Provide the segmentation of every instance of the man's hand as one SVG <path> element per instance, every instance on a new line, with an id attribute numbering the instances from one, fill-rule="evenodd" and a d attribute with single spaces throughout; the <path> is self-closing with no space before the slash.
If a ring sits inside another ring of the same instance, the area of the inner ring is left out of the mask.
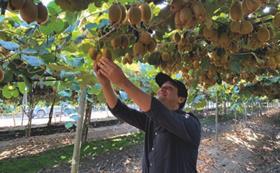
<path id="1" fill-rule="evenodd" d="M 110 85 L 110 81 L 107 79 L 109 78 L 107 78 L 102 74 L 100 69 L 97 64 L 94 64 L 94 71 L 96 74 L 97 79 L 99 83 L 103 86 L 105 86 Z"/>
<path id="2" fill-rule="evenodd" d="M 103 58 L 99 60 L 98 65 L 100 73 L 113 83 L 120 87 L 122 89 L 128 80 L 119 66 L 118 66 L 112 61 L 106 58 Z"/>

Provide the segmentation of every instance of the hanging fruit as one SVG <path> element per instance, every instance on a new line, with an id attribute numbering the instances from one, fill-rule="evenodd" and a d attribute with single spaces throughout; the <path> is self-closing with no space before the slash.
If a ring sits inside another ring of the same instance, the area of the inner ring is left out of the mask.
<path id="1" fill-rule="evenodd" d="M 0 66 L 0 81 L 1 83 L 4 79 L 4 72 Z"/>
<path id="2" fill-rule="evenodd" d="M 48 20 L 48 11 L 46 6 L 44 6 L 41 2 L 37 4 L 38 16 L 36 20 L 38 24 L 45 24 Z"/>
<path id="3" fill-rule="evenodd" d="M 110 9 L 109 7 L 109 13 L 108 11 L 109 15 L 109 20 L 111 24 L 115 24 L 120 22 L 122 19 L 122 10 L 120 6 L 121 5 L 114 3 L 116 4 L 111 5 Z"/>
<path id="4" fill-rule="evenodd" d="M 23 8 L 24 4 L 25 4 L 26 0 L 9 0 L 8 5 L 8 9 L 13 10 L 21 10 L 19 9 Z"/>
<path id="5" fill-rule="evenodd" d="M 133 25 L 138 25 L 141 21 L 141 11 L 136 5 L 132 5 L 129 9 L 127 13 L 127 17 L 130 24 Z"/>
<path id="6" fill-rule="evenodd" d="M 152 12 L 150 6 L 146 3 L 144 3 L 140 5 L 139 8 L 141 12 L 141 20 L 145 23 L 149 23 L 150 19 L 151 21 L 152 16 Z"/>
<path id="7" fill-rule="evenodd" d="M 242 18 L 243 17 L 242 8 L 241 4 L 239 0 L 234 0 L 230 8 L 229 15 L 232 21 L 240 21 Z"/>
<path id="8" fill-rule="evenodd" d="M 34 4 L 32 0 L 26 0 L 26 3 L 24 5 L 20 10 L 20 15 L 22 19 L 28 23 L 34 22 L 37 19 L 38 15 L 38 9 L 36 5 Z"/>

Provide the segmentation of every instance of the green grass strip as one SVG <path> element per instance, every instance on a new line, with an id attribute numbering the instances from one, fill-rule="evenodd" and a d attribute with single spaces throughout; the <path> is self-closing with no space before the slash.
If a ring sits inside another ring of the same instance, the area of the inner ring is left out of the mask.
<path id="1" fill-rule="evenodd" d="M 74 145 L 70 145 L 63 147 L 59 148 L 50 150 L 34 155 L 26 157 L 17 158 L 11 159 L 0 160 L 0 173 L 34 173 L 38 171 L 43 168 L 50 168 L 57 165 L 64 163 L 70 163 L 72 158 L 73 151 Z M 142 143 L 144 139 L 144 133 L 136 133 L 131 135 L 118 137 L 110 139 L 94 141 L 87 143 L 82 145 L 81 152 L 81 157 L 84 158 L 88 156 L 90 157 L 94 157 L 111 151 L 122 150 L 122 149 L 133 145 Z"/>

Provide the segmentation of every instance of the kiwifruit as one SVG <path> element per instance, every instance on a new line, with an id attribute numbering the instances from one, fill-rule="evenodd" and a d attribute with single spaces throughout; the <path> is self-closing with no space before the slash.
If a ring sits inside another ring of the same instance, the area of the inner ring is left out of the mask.
<path id="1" fill-rule="evenodd" d="M 179 11 L 180 9 L 184 7 L 184 3 L 185 4 L 183 0 L 172 0 L 170 4 L 170 11 L 175 13 Z"/>
<path id="2" fill-rule="evenodd" d="M 276 28 L 280 28 L 280 13 L 277 13 L 274 17 L 273 22 L 273 26 Z"/>
<path id="3" fill-rule="evenodd" d="M 264 27 L 260 27 L 257 32 L 257 37 L 260 42 L 265 42 L 269 40 L 270 38 L 270 33 L 266 26 L 262 26 Z"/>
<path id="4" fill-rule="evenodd" d="M 212 43 L 217 43 L 218 41 L 218 32 L 216 30 L 212 30 L 212 35 L 211 33 L 210 41 L 214 42 Z"/>
<path id="5" fill-rule="evenodd" d="M 36 5 L 34 4 L 32 0 L 26 0 L 26 3 L 24 5 L 20 10 L 20 15 L 22 19 L 28 23 L 34 22 L 37 19 L 38 15 L 38 9 Z"/>
<path id="6" fill-rule="evenodd" d="M 152 39 L 150 33 L 146 32 L 147 31 L 142 31 L 141 33 L 140 31 L 139 41 L 146 45 L 148 45 L 151 41 Z"/>
<path id="7" fill-rule="evenodd" d="M 139 42 L 136 42 L 133 46 L 133 55 L 136 56 L 143 56 L 145 52 L 145 45 L 144 47 L 143 43 Z"/>
<path id="8" fill-rule="evenodd" d="M 242 3 L 242 7 L 243 15 L 246 16 L 251 13 L 252 13 L 252 11 L 248 9 L 248 7 L 246 1 L 248 0 L 243 0 Z"/>
<path id="9" fill-rule="evenodd" d="M 177 31 L 172 37 L 173 41 L 176 43 L 178 43 L 181 39 L 181 37 L 179 33 Z"/>
<path id="10" fill-rule="evenodd" d="M 231 19 L 231 20 L 236 21 L 237 21 L 241 20 L 243 16 L 241 3 L 237 0 L 234 0 L 230 8 L 229 15 Z"/>
<path id="11" fill-rule="evenodd" d="M 141 12 L 141 19 L 144 23 L 148 23 L 151 19 L 152 15 L 152 12 L 150 6 L 146 3 L 142 3 L 139 7 L 139 8 Z"/>
<path id="12" fill-rule="evenodd" d="M 38 12 L 38 16 L 36 20 L 38 24 L 43 24 L 47 22 L 48 18 L 48 11 L 46 7 L 47 6 L 44 6 L 41 2 L 37 4 Z"/>
<path id="13" fill-rule="evenodd" d="M 122 49 L 126 49 L 127 48 L 129 44 L 129 40 L 127 36 L 126 35 L 122 35 L 121 38 L 121 47 Z"/>
<path id="14" fill-rule="evenodd" d="M 248 34 L 252 32 L 253 30 L 253 26 L 250 21 L 242 21 L 240 27 L 240 33 L 243 34 Z"/>
<path id="15" fill-rule="evenodd" d="M 213 29 L 211 28 L 204 27 L 202 31 L 203 36 L 208 40 L 210 40 L 211 37 L 213 37 Z"/>
<path id="16" fill-rule="evenodd" d="M 177 29 L 182 29 L 184 25 L 182 21 L 180 19 L 180 12 L 176 12 L 175 15 L 175 20 L 174 18 L 175 22 L 175 25 Z"/>
<path id="17" fill-rule="evenodd" d="M 190 22 L 190 19 L 191 21 L 193 17 L 192 10 L 189 8 L 191 7 L 186 6 L 180 10 L 179 13 L 179 20 L 182 25 L 184 25 Z"/>
<path id="18" fill-rule="evenodd" d="M 103 58 L 112 59 L 112 55 L 109 49 L 105 48 L 103 48 L 102 51 L 102 56 Z"/>
<path id="19" fill-rule="evenodd" d="M 131 25 L 138 25 L 141 21 L 141 10 L 135 5 L 134 5 L 130 7 L 127 14 L 128 20 Z"/>
<path id="20" fill-rule="evenodd" d="M 147 50 L 150 52 L 152 52 L 156 49 L 157 43 L 155 39 L 150 40 L 152 41 L 147 45 Z"/>
<path id="21" fill-rule="evenodd" d="M 120 5 L 116 3 L 115 3 L 111 5 L 109 9 L 109 19 L 112 24 L 114 24 L 120 22 L 122 18 L 122 11 Z"/>
<path id="22" fill-rule="evenodd" d="M 261 5 L 259 0 L 246 0 L 246 4 L 249 10 L 253 12 L 257 10 L 260 6 Z"/>
<path id="23" fill-rule="evenodd" d="M 170 61 L 171 60 L 171 56 L 170 55 L 168 52 L 162 52 L 161 55 L 162 60 L 166 62 Z"/>
<path id="24" fill-rule="evenodd" d="M 88 53 L 90 57 L 92 60 L 96 60 L 98 53 L 97 49 L 95 47 L 91 47 L 88 49 Z"/>
<path id="25" fill-rule="evenodd" d="M 117 49 L 121 47 L 122 42 L 121 37 L 117 36 L 111 40 L 111 46 L 114 48 L 112 49 Z"/>
<path id="26" fill-rule="evenodd" d="M 120 4 L 119 5 L 119 6 L 121 10 L 121 20 L 120 21 L 121 23 L 124 22 L 124 21 L 126 17 L 126 9 L 124 5 Z"/>
<path id="27" fill-rule="evenodd" d="M 161 57 L 161 53 L 158 51 L 152 53 L 150 54 L 152 55 L 148 56 L 147 61 L 149 64 L 157 66 L 161 64 L 162 60 Z"/>
<path id="28" fill-rule="evenodd" d="M 240 33 L 241 31 L 240 32 L 241 28 L 241 23 L 238 21 L 232 21 L 230 24 L 230 28 L 231 32 L 236 33 Z"/>
<path id="29" fill-rule="evenodd" d="M 203 4 L 199 1 L 192 1 L 192 9 L 194 13 L 195 18 L 199 20 L 201 22 L 205 21 L 206 17 L 207 17 L 207 13 L 205 8 Z"/>
<path id="30" fill-rule="evenodd" d="M 237 43 L 236 43 L 232 41 L 231 41 L 228 48 L 231 53 L 235 53 L 239 51 L 239 47 L 238 47 Z"/>
<path id="31" fill-rule="evenodd" d="M 27 0 L 9 0 L 8 4 L 8 8 L 12 10 L 20 10 L 24 5 L 26 1 Z"/>
<path id="32" fill-rule="evenodd" d="M 1 83 L 4 79 L 4 75 L 5 76 L 4 72 L 0 66 L 0 81 Z"/>
<path id="33" fill-rule="evenodd" d="M 221 35 L 219 37 L 218 42 L 220 46 L 224 48 L 228 48 L 229 44 L 230 44 L 230 40 L 228 34 L 226 33 L 221 33 Z"/>

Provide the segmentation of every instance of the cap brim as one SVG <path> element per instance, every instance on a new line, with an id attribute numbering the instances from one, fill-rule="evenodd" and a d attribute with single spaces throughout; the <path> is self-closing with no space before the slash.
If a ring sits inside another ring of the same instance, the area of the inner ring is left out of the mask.
<path id="1" fill-rule="evenodd" d="M 171 78 L 167 75 L 161 72 L 157 74 L 155 78 L 157 84 L 161 87 L 165 82 L 169 81 L 174 82 L 172 78 Z"/>

